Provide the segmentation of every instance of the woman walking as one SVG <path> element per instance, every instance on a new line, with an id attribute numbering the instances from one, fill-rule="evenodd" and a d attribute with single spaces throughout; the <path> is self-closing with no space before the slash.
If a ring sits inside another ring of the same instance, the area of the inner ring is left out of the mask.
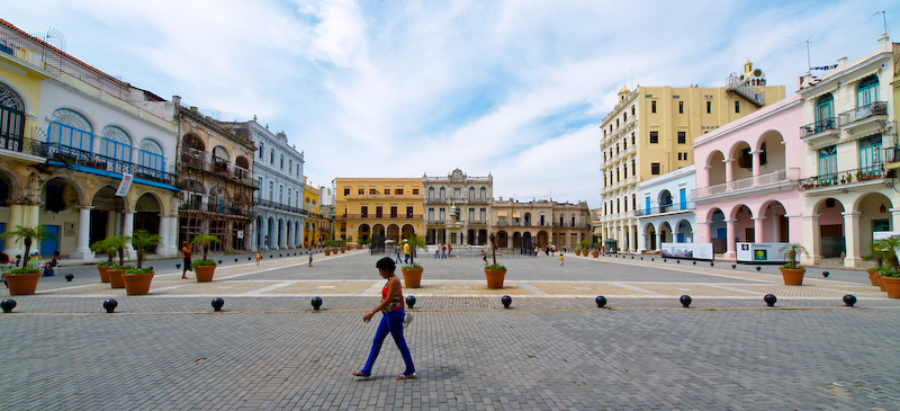
<path id="1" fill-rule="evenodd" d="M 363 321 L 368 323 L 377 312 L 381 310 L 383 314 L 376 333 L 367 363 L 362 370 L 351 372 L 355 377 L 370 378 L 374 363 L 377 358 L 383 342 L 389 332 L 390 333 L 402 355 L 406 368 L 402 374 L 396 376 L 400 379 L 417 378 L 410 351 L 403 335 L 403 331 L 405 316 L 405 308 L 400 281 L 394 274 L 396 266 L 393 260 L 387 256 L 377 261 L 376 267 L 383 278 L 387 279 L 387 283 L 382 291 L 382 301 L 375 309 L 364 316 Z"/>

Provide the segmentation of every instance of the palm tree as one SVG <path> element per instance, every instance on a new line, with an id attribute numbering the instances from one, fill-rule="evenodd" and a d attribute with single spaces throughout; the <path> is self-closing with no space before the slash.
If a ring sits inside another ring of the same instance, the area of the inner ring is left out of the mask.
<path id="1" fill-rule="evenodd" d="M 887 237 L 876 242 L 876 246 L 881 250 L 885 264 L 894 269 L 900 269 L 900 261 L 898 261 L 897 252 L 900 248 L 900 238 L 894 237 Z"/>
<path id="2" fill-rule="evenodd" d="M 97 241 L 90 245 L 90 249 L 95 252 L 108 254 L 108 262 L 110 266 L 113 265 L 113 261 L 118 248 L 116 245 L 112 244 L 113 240 L 110 240 L 111 237 L 98 241 Z"/>
<path id="3" fill-rule="evenodd" d="M 117 236 L 110 236 L 92 245 L 92 250 L 96 251 L 99 250 L 105 251 L 110 253 L 110 261 L 112 261 L 113 255 L 114 253 L 118 254 L 119 260 L 119 266 L 124 266 L 124 251 L 130 241 L 132 241 L 132 237 L 121 235 Z"/>
<path id="4" fill-rule="evenodd" d="M 427 245 L 426 241 L 422 238 L 417 236 L 418 235 L 413 235 L 407 239 L 407 243 L 408 243 L 410 247 L 412 252 L 410 256 L 411 260 L 410 262 L 413 266 L 415 265 L 414 261 L 417 248 L 418 249 L 427 251 Z"/>
<path id="5" fill-rule="evenodd" d="M 132 243 L 137 252 L 137 268 L 141 270 L 147 246 L 158 245 L 163 238 L 157 234 L 151 234 L 145 230 L 138 230 L 133 233 Z"/>
<path id="6" fill-rule="evenodd" d="M 50 239 L 50 233 L 46 230 L 44 225 L 40 225 L 34 228 L 16 225 L 16 230 L 0 234 L 0 239 L 4 239 L 8 237 L 16 237 L 17 240 L 22 239 L 25 247 L 24 261 L 27 262 L 30 256 L 30 251 L 34 240 L 43 241 Z"/>
<path id="7" fill-rule="evenodd" d="M 221 242 L 216 236 L 208 234 L 202 234 L 197 236 L 192 240 L 192 244 L 194 244 L 202 248 L 203 252 L 203 260 L 207 260 L 207 256 L 209 247 L 212 243 L 217 243 Z"/>
<path id="8" fill-rule="evenodd" d="M 801 244 L 797 243 L 787 243 L 780 251 L 788 258 L 790 267 L 785 267 L 788 268 L 799 269 L 799 257 L 804 254 L 808 256 L 808 252 Z"/>

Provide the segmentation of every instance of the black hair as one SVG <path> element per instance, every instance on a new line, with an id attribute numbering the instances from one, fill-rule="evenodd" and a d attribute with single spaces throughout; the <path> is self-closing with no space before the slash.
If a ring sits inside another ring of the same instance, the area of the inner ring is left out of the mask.
<path id="1" fill-rule="evenodd" d="M 393 273 L 395 272 L 396 266 L 392 258 L 387 257 L 383 257 L 376 262 L 376 269 L 383 269 Z"/>

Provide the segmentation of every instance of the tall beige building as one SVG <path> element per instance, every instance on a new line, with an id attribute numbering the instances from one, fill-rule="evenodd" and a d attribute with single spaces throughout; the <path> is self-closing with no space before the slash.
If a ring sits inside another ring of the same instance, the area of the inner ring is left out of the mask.
<path id="1" fill-rule="evenodd" d="M 602 182 L 601 194 L 603 201 L 599 223 L 599 229 L 603 240 L 615 239 L 621 251 L 637 251 L 639 230 L 635 211 L 640 208 L 638 202 L 638 187 L 641 182 L 694 163 L 692 148 L 694 138 L 760 109 L 785 97 L 785 86 L 766 86 L 765 74 L 748 60 L 742 73 L 734 73 L 728 77 L 726 86 L 717 88 L 695 87 L 636 87 L 633 91 L 625 87 L 619 92 L 619 102 L 601 123 L 602 137 L 600 142 Z"/>
<path id="2" fill-rule="evenodd" d="M 459 169 L 455 169 L 445 177 L 435 177 L 423 176 L 424 196 L 425 205 L 424 213 L 427 244 L 480 245 L 487 245 L 491 224 L 490 216 L 493 191 L 493 179 L 489 172 L 487 177 L 468 176 Z"/>

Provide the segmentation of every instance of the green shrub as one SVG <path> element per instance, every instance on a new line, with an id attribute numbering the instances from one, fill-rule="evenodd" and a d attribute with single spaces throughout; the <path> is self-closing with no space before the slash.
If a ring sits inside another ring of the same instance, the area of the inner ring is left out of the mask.
<path id="1" fill-rule="evenodd" d="M 18 267 L 10 270 L 9 274 L 29 274 L 40 273 L 40 269 L 35 267 Z"/>
<path id="2" fill-rule="evenodd" d="M 146 267 L 142 268 L 134 268 L 127 271 L 126 274 L 150 274 L 154 273 L 153 269 L 149 267 Z"/>
<path id="3" fill-rule="evenodd" d="M 200 259 L 193 261 L 191 267 L 195 272 L 198 266 L 215 266 L 217 265 L 215 261 L 216 260 L 208 259 Z"/>
<path id="4" fill-rule="evenodd" d="M 506 267 L 500 264 L 496 263 L 484 267 L 488 270 L 501 271 L 506 271 L 507 269 Z"/>

